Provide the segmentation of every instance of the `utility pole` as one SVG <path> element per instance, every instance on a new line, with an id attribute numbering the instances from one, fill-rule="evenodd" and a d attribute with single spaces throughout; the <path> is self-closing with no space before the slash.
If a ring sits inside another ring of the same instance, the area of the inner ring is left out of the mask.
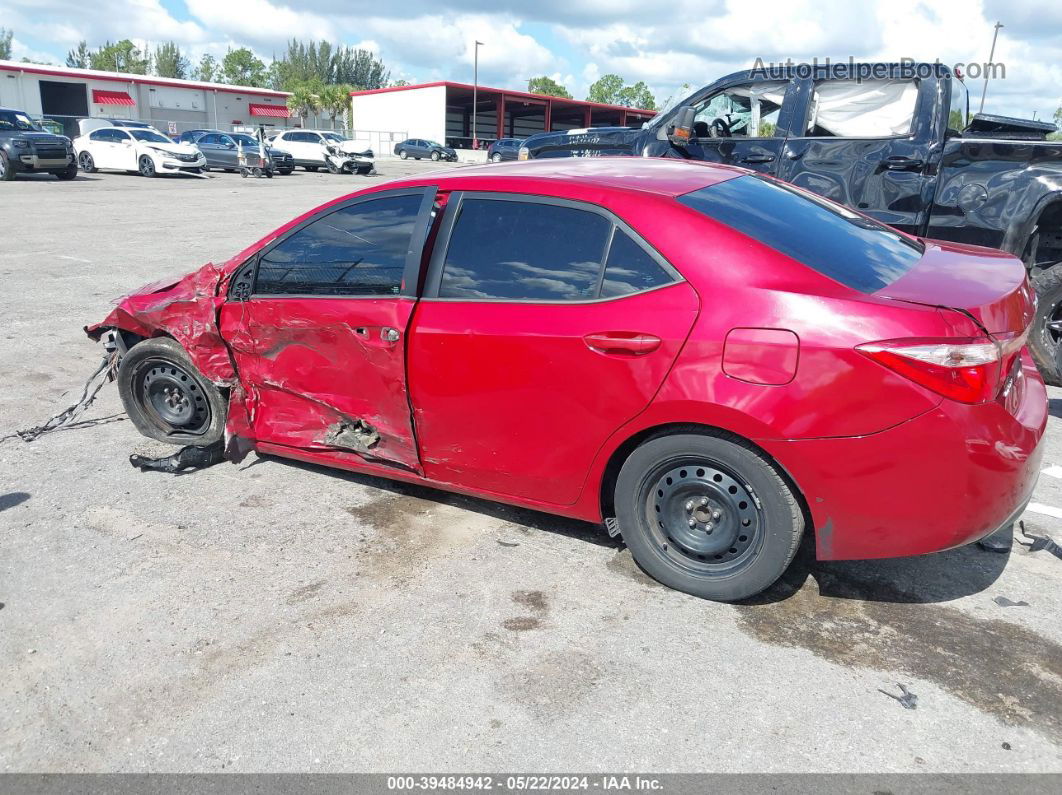
<path id="1" fill-rule="evenodd" d="M 473 97 L 472 120 L 472 146 L 473 150 L 478 150 L 478 144 L 476 130 L 476 119 L 478 112 L 478 49 L 483 43 L 477 40 L 474 42 L 474 74 Z"/>
<path id="2" fill-rule="evenodd" d="M 988 74 L 988 69 L 992 64 L 999 29 L 1004 28 L 1003 24 L 997 21 L 994 27 L 994 32 L 988 64 L 986 64 L 984 84 L 979 110 L 978 112 L 982 114 L 986 95 L 989 77 Z"/>

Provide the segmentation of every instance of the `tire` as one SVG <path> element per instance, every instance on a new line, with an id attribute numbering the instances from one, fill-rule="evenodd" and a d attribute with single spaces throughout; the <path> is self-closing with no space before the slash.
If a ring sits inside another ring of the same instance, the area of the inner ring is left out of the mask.
<path id="1" fill-rule="evenodd" d="M 85 173 L 96 173 L 98 169 L 95 165 L 93 157 L 88 151 L 83 151 L 78 158 L 78 163 L 81 171 Z"/>
<path id="2" fill-rule="evenodd" d="M 407 151 L 403 149 L 404 150 L 400 150 L 399 155 L 400 159 L 405 160 L 408 158 L 408 153 Z"/>
<path id="3" fill-rule="evenodd" d="M 792 562 L 804 530 L 804 516 L 796 497 L 774 466 L 741 438 L 728 434 L 680 433 L 652 438 L 634 450 L 620 469 L 614 499 L 621 534 L 637 564 L 650 576 L 669 587 L 707 600 L 734 601 L 752 596 L 771 586 Z"/>
<path id="4" fill-rule="evenodd" d="M 178 342 L 168 338 L 153 338 L 134 345 L 122 359 L 117 376 L 119 394 L 129 418 L 140 433 L 149 438 L 166 443 L 207 446 L 224 438 L 227 403 L 220 390 L 201 375 Z"/>
<path id="5" fill-rule="evenodd" d="M 200 172 L 203 173 L 209 173 L 210 169 L 210 165 L 205 165 L 200 167 Z"/>
<path id="6" fill-rule="evenodd" d="M 1038 299 L 1036 313 L 1028 341 L 1029 351 L 1046 383 L 1055 386 L 1062 386 L 1062 373 L 1059 360 L 1060 346 L 1062 339 L 1062 263 L 1057 263 L 1044 269 L 1031 280 Z"/>
<path id="7" fill-rule="evenodd" d="M 430 156 L 432 161 L 439 161 L 440 157 L 440 156 L 439 152 L 432 152 Z"/>
<path id="8" fill-rule="evenodd" d="M 224 169 L 225 173 L 234 173 L 239 169 L 231 168 L 226 168 Z"/>
<path id="9" fill-rule="evenodd" d="M 317 172 L 319 168 L 319 166 L 306 166 L 304 167 L 307 172 Z"/>
<path id="10" fill-rule="evenodd" d="M 76 162 L 69 164 L 67 168 L 61 171 L 52 172 L 58 179 L 66 181 L 72 180 L 78 175 L 78 166 Z"/>
<path id="11" fill-rule="evenodd" d="M 15 170 L 11 165 L 7 154 L 0 149 L 0 181 L 10 181 L 14 179 L 15 175 Z"/>
<path id="12" fill-rule="evenodd" d="M 498 153 L 494 153 L 491 158 L 492 162 L 496 163 L 500 163 L 502 160 L 502 156 Z"/>
<path id="13" fill-rule="evenodd" d="M 341 173 L 342 169 L 336 166 L 332 162 L 328 162 L 327 167 L 330 173 L 337 174 Z"/>
<path id="14" fill-rule="evenodd" d="M 138 161 L 138 172 L 142 177 L 151 178 L 158 176 L 152 158 L 147 155 L 142 155 Z"/>
<path id="15" fill-rule="evenodd" d="M 286 168 L 288 169 L 280 169 L 279 168 L 278 173 L 284 176 L 285 176 L 289 175 L 293 173 L 294 169 L 290 168 Z"/>

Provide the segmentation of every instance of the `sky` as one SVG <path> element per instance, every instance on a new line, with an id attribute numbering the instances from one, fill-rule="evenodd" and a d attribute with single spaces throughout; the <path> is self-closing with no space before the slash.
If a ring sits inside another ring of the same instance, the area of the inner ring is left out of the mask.
<path id="1" fill-rule="evenodd" d="M 994 61 L 1005 65 L 1005 78 L 991 82 L 984 111 L 1024 117 L 1050 118 L 1062 102 L 1062 0 L 670 0 L 531 0 L 509 4 L 495 0 L 404 0 L 397 2 L 342 0 L 106 0 L 101 4 L 79 0 L 0 0 L 0 25 L 14 31 L 14 56 L 62 64 L 67 51 L 84 38 L 91 46 L 124 38 L 154 44 L 175 40 L 194 61 L 205 52 L 220 57 L 230 48 L 247 45 L 266 61 L 284 52 L 288 38 L 321 39 L 374 50 L 396 78 L 416 83 L 443 79 L 473 81 L 473 42 L 479 39 L 479 82 L 485 85 L 525 90 L 528 78 L 548 74 L 583 99 L 591 83 L 604 73 L 616 73 L 629 82 L 646 81 L 660 103 L 687 84 L 696 87 L 761 61 L 862 60 L 937 59 L 948 64 L 988 61 L 994 22 L 1003 22 Z M 980 100 L 981 81 L 968 80 L 972 102 Z"/>

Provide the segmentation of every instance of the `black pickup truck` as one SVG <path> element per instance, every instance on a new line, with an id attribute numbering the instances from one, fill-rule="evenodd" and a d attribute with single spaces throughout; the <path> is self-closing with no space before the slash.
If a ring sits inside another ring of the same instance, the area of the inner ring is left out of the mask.
<path id="1" fill-rule="evenodd" d="M 1062 141 L 1047 141 L 1055 124 L 969 113 L 969 94 L 961 79 L 943 65 L 907 62 L 890 64 L 837 64 L 767 67 L 731 74 L 678 100 L 640 128 L 594 128 L 537 134 L 526 139 L 519 158 L 616 155 L 672 157 L 727 163 L 767 173 L 837 201 L 915 235 L 999 248 L 1024 259 L 1039 298 L 1037 317 L 1029 339 L 1029 348 L 1049 383 L 1062 384 L 1059 357 L 1062 334 Z"/>
<path id="2" fill-rule="evenodd" d="M 17 173 L 50 173 L 64 180 L 74 179 L 78 172 L 70 139 L 64 136 L 48 133 L 35 123 L 22 111 L 0 107 L 0 181 L 12 180 Z"/>

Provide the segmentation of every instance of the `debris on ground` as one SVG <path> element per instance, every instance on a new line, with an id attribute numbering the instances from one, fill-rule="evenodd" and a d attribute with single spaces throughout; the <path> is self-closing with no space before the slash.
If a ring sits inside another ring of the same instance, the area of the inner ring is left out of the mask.
<path id="1" fill-rule="evenodd" d="M 80 399 L 75 403 L 46 420 L 43 424 L 0 437 L 0 442 L 17 437 L 26 442 L 34 441 L 47 433 L 54 431 L 63 426 L 68 426 L 79 416 L 91 406 L 103 386 L 115 376 L 117 370 L 118 352 L 113 352 L 104 357 L 95 371 L 89 377 L 84 386 Z M 82 427 L 90 427 L 100 421 L 84 421 L 77 424 Z M 114 417 L 106 418 L 109 422 Z"/>
<path id="2" fill-rule="evenodd" d="M 911 692 L 901 683 L 897 683 L 897 687 L 901 690 L 901 695 L 896 695 L 885 690 L 879 688 L 879 692 L 897 701 L 906 709 L 913 710 L 917 708 L 917 703 L 918 699 L 917 695 Z"/>
<path id="3" fill-rule="evenodd" d="M 1037 535 L 1026 532 L 1023 522 L 1019 522 L 1021 535 L 1030 541 L 1026 542 L 1019 539 L 1019 543 L 1030 553 L 1045 550 L 1049 552 L 1057 558 L 1062 559 L 1062 547 L 1049 536 L 1045 535 Z"/>
<path id="4" fill-rule="evenodd" d="M 507 547 L 515 547 L 519 546 L 519 542 L 506 541 L 501 539 L 497 539 L 497 543 L 502 546 Z"/>
<path id="5" fill-rule="evenodd" d="M 1013 525 L 1008 525 L 1003 528 L 979 540 L 977 543 L 979 547 L 987 551 L 998 553 L 1007 553 L 1012 549 L 1014 537 L 1013 529 Z"/>
<path id="6" fill-rule="evenodd" d="M 224 461 L 224 441 L 219 441 L 208 446 L 186 446 L 173 455 L 159 458 L 151 458 L 134 454 L 129 457 L 130 464 L 142 471 L 159 471 L 171 473 L 177 473 L 184 470 L 205 468 Z"/>
<path id="7" fill-rule="evenodd" d="M 1016 607 L 1029 606 L 1029 603 L 1023 600 L 1019 601 L 1013 601 L 1003 596 L 997 596 L 992 600 L 1001 607 Z"/>

